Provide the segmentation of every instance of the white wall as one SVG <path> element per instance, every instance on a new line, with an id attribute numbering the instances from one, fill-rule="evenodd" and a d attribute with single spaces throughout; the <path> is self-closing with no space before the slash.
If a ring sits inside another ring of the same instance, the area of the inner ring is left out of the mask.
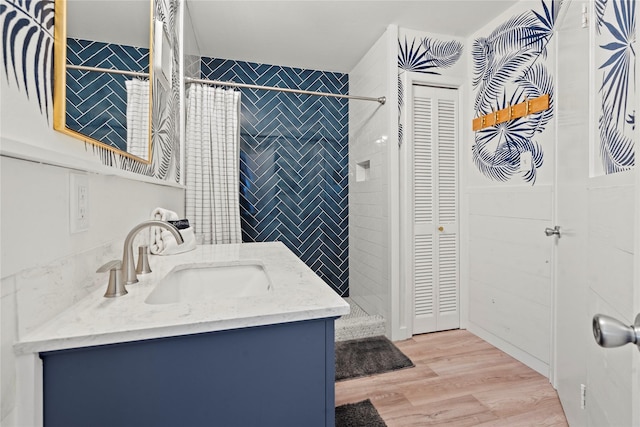
<path id="1" fill-rule="evenodd" d="M 473 162 L 472 147 L 475 142 L 470 122 L 463 125 L 468 133 L 462 148 L 465 173 L 463 181 L 463 197 L 466 203 L 461 220 L 468 239 L 460 242 L 464 247 L 461 263 L 467 267 L 461 276 L 468 291 L 468 329 L 489 342 L 545 375 L 549 375 L 549 365 L 551 361 L 552 306 L 552 239 L 544 235 L 544 227 L 553 227 L 553 196 L 555 133 L 555 125 L 553 119 L 535 139 L 544 149 L 544 164 L 539 168 L 535 184 L 524 181 L 522 170 L 505 182 L 494 180 L 482 174 Z M 470 37 L 466 49 L 471 55 L 474 40 L 487 36 L 511 17 L 532 9 L 540 14 L 541 2 L 522 1 Z M 553 37 L 547 47 L 547 56 L 538 58 L 552 74 L 555 68 L 555 42 Z M 476 90 L 472 88 L 466 109 L 473 112 Z M 468 79 L 474 78 L 473 60 L 469 60 Z"/>
<path id="2" fill-rule="evenodd" d="M 485 37 L 514 15 L 533 10 L 543 14 L 540 1 L 522 1 L 470 37 L 465 47 L 464 59 L 452 69 L 440 70 L 443 78 L 454 79 L 464 77 L 468 83 L 467 98 L 462 110 L 461 161 L 461 279 L 463 315 L 468 314 L 460 321 L 471 331 L 547 376 L 551 360 L 553 289 L 552 240 L 544 235 L 544 227 L 553 227 L 555 155 L 555 121 L 551 121 L 535 140 L 544 148 L 544 162 L 537 172 L 535 183 L 524 181 L 524 171 L 520 171 L 508 182 L 491 180 L 478 170 L 472 159 L 471 149 L 475 141 L 468 112 L 474 112 L 475 91 L 471 84 L 473 74 L 472 43 L 476 38 Z M 384 151 L 372 144 L 385 130 L 385 115 L 374 106 L 352 102 L 350 106 L 350 265 L 350 295 L 370 313 L 382 314 L 391 324 L 396 320 L 399 282 L 397 274 L 398 258 L 392 249 L 398 224 L 392 217 L 396 185 L 389 161 L 396 154 L 394 146 Z M 380 39 L 350 74 L 350 93 L 375 93 L 376 84 L 382 86 L 388 78 L 379 62 L 385 59 L 384 43 Z M 371 182 L 355 182 L 355 164 L 371 158 Z M 400 42 L 406 37 L 409 41 L 427 36 L 442 39 L 451 38 L 407 29 L 399 29 Z M 547 56 L 539 59 L 552 74 L 555 69 L 555 40 L 551 39 L 547 49 Z M 395 56 L 386 59 L 396 64 Z M 379 156 L 387 156 L 387 164 Z M 390 290 L 391 298 L 384 296 Z"/>
<path id="3" fill-rule="evenodd" d="M 107 261 L 121 257 L 124 237 L 134 225 L 148 218 L 155 207 L 162 206 L 183 213 L 184 190 L 178 185 L 103 165 L 92 146 L 52 130 L 51 110 L 40 112 L 32 87 L 28 98 L 22 85 L 18 86 L 12 76 L 3 73 L 0 79 L 1 101 L 0 130 L 0 296 L 1 338 L 0 355 L 0 422 L 2 426 L 15 426 L 16 374 L 13 343 L 70 306 L 96 288 L 106 286 L 108 273 L 96 274 L 95 270 Z M 71 173 L 87 174 L 89 190 L 89 231 L 71 235 L 69 228 L 69 177 Z"/>
<path id="4" fill-rule="evenodd" d="M 151 211 L 160 205 L 183 213 L 183 189 L 158 185 L 89 172 L 90 227 L 88 231 L 76 234 L 69 234 L 69 174 L 78 172 L 72 169 L 42 164 L 3 156 L 0 160 L 1 210 L 0 246 L 2 275 L 0 285 L 2 301 L 1 362 L 1 415 L 5 425 L 11 425 L 8 418 L 15 404 L 15 369 L 13 351 L 13 343 L 73 304 L 96 288 L 106 286 L 107 273 L 95 274 L 96 269 L 109 260 L 121 258 L 123 241 L 128 230 L 141 221 L 149 218 Z"/>
<path id="5" fill-rule="evenodd" d="M 390 184 L 391 151 L 395 150 L 397 160 L 397 126 L 393 125 L 392 119 L 397 110 L 397 95 L 395 89 L 396 78 L 389 64 L 395 64 L 395 46 L 397 42 L 397 28 L 391 25 L 349 74 L 349 93 L 370 96 L 387 96 L 387 101 L 383 106 L 377 103 L 353 100 L 349 102 L 349 296 L 369 314 L 381 314 L 387 321 L 387 331 L 389 326 L 391 288 L 391 246 L 389 209 L 391 205 Z M 356 181 L 357 164 L 366 161 L 370 163 L 369 180 Z"/>
<path id="6" fill-rule="evenodd" d="M 468 330 L 493 344 L 547 376 L 551 352 L 552 287 L 551 248 L 552 240 L 544 235 L 543 230 L 550 225 L 552 218 L 552 192 L 550 186 L 531 188 L 481 188 L 467 189 L 468 216 L 462 219 L 468 223 L 468 272 L 469 305 Z"/>

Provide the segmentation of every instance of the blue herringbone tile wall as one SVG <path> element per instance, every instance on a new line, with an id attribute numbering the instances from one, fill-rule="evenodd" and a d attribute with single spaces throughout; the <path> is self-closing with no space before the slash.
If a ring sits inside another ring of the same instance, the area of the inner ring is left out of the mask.
<path id="1" fill-rule="evenodd" d="M 311 268 L 341 295 L 348 296 L 348 101 L 340 99 L 257 90 L 242 89 L 241 152 L 241 212 L 243 241 L 282 241 Z M 345 94 L 348 90 L 348 75 L 344 74 L 218 59 L 202 58 L 202 77 L 207 79 Z"/>
<path id="2" fill-rule="evenodd" d="M 112 146 L 126 151 L 127 130 L 126 125 L 126 110 L 127 94 L 124 82 L 131 77 L 99 72 L 90 72 L 75 70 L 68 70 L 66 83 L 67 89 L 66 118 L 67 127 Z M 70 38 L 67 41 L 67 62 L 71 64 L 140 72 L 148 72 L 149 60 L 149 49 Z"/>

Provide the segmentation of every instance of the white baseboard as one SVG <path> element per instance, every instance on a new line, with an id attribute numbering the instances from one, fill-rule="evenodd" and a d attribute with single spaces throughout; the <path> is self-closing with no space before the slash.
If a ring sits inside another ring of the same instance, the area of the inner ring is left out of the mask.
<path id="1" fill-rule="evenodd" d="M 496 336 L 477 325 L 472 322 L 468 322 L 467 330 L 482 339 L 529 367 L 549 379 L 550 375 L 550 371 L 549 364 L 546 363 L 526 352 Z"/>

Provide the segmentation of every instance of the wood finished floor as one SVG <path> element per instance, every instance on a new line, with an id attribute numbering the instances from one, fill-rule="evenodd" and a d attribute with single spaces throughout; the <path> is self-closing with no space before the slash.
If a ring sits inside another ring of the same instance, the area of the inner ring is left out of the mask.
<path id="1" fill-rule="evenodd" d="M 499 426 L 568 426 L 556 392 L 546 378 L 467 331 L 456 330 L 415 336 L 410 340 L 395 342 L 396 346 L 414 362 L 415 367 L 369 377 L 343 381 L 336 383 L 336 406 L 370 399 L 388 426 L 421 426 L 446 425 L 459 427 L 470 426 L 494 427 Z"/>

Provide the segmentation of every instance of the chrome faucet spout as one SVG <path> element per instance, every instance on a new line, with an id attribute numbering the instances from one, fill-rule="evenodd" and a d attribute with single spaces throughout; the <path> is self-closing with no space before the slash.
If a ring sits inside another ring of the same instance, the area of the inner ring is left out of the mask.
<path id="1" fill-rule="evenodd" d="M 128 234 L 125 239 L 124 244 L 122 266 L 122 272 L 126 285 L 133 284 L 138 282 L 137 275 L 135 269 L 133 253 L 133 241 L 138 232 L 145 228 L 155 226 L 163 228 L 172 233 L 178 244 L 184 243 L 182 236 L 177 228 L 171 224 L 167 222 L 159 220 L 147 220 L 135 226 Z"/>

